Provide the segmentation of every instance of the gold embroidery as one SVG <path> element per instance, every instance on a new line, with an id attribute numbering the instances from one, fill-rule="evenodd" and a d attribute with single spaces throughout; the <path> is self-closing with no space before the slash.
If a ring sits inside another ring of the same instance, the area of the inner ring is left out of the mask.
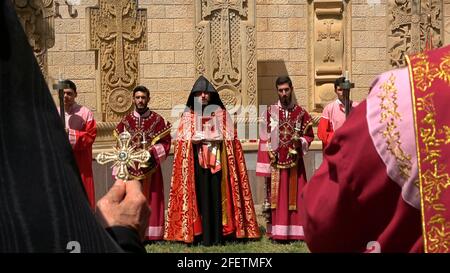
<path id="1" fill-rule="evenodd" d="M 441 59 L 441 62 L 439 66 L 439 70 L 437 73 L 437 77 L 441 79 L 447 83 L 449 86 L 450 84 L 450 74 L 448 73 L 450 70 L 450 54 L 448 54 Z"/>
<path id="2" fill-rule="evenodd" d="M 429 63 L 425 54 L 421 53 L 411 57 L 411 61 L 416 61 L 414 68 L 412 70 L 413 76 L 416 82 L 416 88 L 421 91 L 424 92 L 430 87 L 436 76 L 435 69 L 434 65 Z"/>
<path id="3" fill-rule="evenodd" d="M 450 86 L 450 76 L 448 72 L 450 68 L 450 55 L 448 54 L 442 58 L 438 67 L 434 64 L 429 62 L 425 54 L 419 54 L 408 59 L 410 74 L 414 107 L 413 106 L 416 131 L 416 141 L 418 157 L 420 185 L 422 212 L 422 221 L 424 232 L 424 242 L 425 252 L 448 252 L 450 244 L 450 223 L 439 213 L 446 210 L 445 205 L 439 202 L 442 194 L 450 185 L 450 177 L 446 170 L 446 163 L 442 161 L 442 145 L 450 144 L 450 139 L 449 126 L 445 125 L 440 128 L 437 127 L 436 120 L 436 111 L 433 99 L 435 93 L 428 90 L 431 86 L 434 80 L 438 78 Z M 416 94 L 414 89 L 424 92 L 429 91 L 430 93 L 421 97 L 420 93 Z M 418 121 L 418 114 L 424 114 L 422 119 Z M 421 148 L 420 141 L 425 147 L 425 149 Z M 424 217 L 429 217 L 428 221 Z"/>
<path id="4" fill-rule="evenodd" d="M 442 190 L 447 188 L 450 184 L 450 180 L 448 174 L 439 175 L 438 172 L 433 172 L 430 170 L 426 170 L 422 176 L 424 181 L 423 185 L 423 189 L 425 194 L 425 201 L 433 205 L 439 198 L 442 192 Z"/>
<path id="5" fill-rule="evenodd" d="M 429 249 L 428 247 L 429 252 L 435 253 L 448 252 L 450 245 L 450 222 L 445 222 L 445 218 L 440 215 L 441 214 L 436 214 L 431 218 L 429 224 L 433 225 L 428 233 L 429 243 Z"/>
<path id="6" fill-rule="evenodd" d="M 388 81 L 381 86 L 382 92 L 378 96 L 381 100 L 380 106 L 381 110 L 381 116 L 380 123 L 386 123 L 386 129 L 382 133 L 383 137 L 386 139 L 388 151 L 395 157 L 400 175 L 405 179 L 409 179 L 412 166 L 411 159 L 411 155 L 405 153 L 401 148 L 400 133 L 397 129 L 396 122 L 402 119 L 397 110 L 398 107 L 397 102 L 397 95 L 398 91 L 395 85 L 395 77 L 392 73 Z"/>
<path id="7" fill-rule="evenodd" d="M 430 63 L 427 57 L 424 53 L 420 53 L 410 58 L 410 62 L 415 62 L 412 72 L 414 78 L 416 82 L 415 87 L 416 88 L 424 93 L 430 87 L 435 79 L 438 78 L 442 80 L 450 86 L 450 53 L 441 58 L 441 62 L 438 67 L 434 63 Z"/>
<path id="8" fill-rule="evenodd" d="M 446 166 L 438 163 L 441 156 L 441 152 L 440 145 L 448 143 L 446 132 L 448 126 L 444 126 L 443 129 L 436 128 L 436 119 L 435 108 L 433 102 L 434 93 L 431 93 L 423 97 L 417 99 L 417 111 L 424 111 L 426 114 L 421 123 L 429 126 L 420 128 L 420 137 L 425 146 L 425 156 L 424 161 L 429 162 L 432 166 L 432 170 L 430 169 L 426 170 L 421 176 L 423 183 L 422 182 L 423 187 L 424 199 L 430 206 L 436 207 L 436 205 L 441 206 L 435 202 L 438 201 L 443 190 L 450 186 L 450 180 L 449 175 L 445 172 Z"/>

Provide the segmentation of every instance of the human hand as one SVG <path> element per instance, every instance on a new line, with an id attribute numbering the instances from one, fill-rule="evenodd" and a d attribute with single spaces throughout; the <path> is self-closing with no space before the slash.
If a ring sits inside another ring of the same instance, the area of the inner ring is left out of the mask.
<path id="1" fill-rule="evenodd" d="M 117 180 L 104 197 L 100 199 L 97 203 L 96 215 L 100 220 L 105 228 L 109 227 L 120 226 L 136 230 L 143 239 L 146 232 L 145 231 L 150 213 L 150 209 L 146 199 L 142 192 L 142 186 L 140 182 L 135 180 L 127 181 L 126 183 L 122 180 Z"/>

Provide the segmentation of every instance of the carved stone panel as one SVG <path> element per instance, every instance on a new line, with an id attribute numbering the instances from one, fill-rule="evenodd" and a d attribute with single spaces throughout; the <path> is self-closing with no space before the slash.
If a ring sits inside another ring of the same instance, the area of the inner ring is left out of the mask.
<path id="1" fill-rule="evenodd" d="M 388 36 L 389 55 L 390 63 L 393 67 L 400 67 L 405 65 L 405 55 L 418 52 L 428 48 L 437 47 L 442 46 L 442 41 L 441 32 L 443 28 L 442 12 L 443 0 L 389 0 L 388 4 L 390 33 Z"/>
<path id="2" fill-rule="evenodd" d="M 88 24 L 90 27 L 90 48 L 99 51 L 99 61 L 101 92 L 101 108 L 103 121 L 119 121 L 132 107 L 132 100 L 131 91 L 137 85 L 139 66 L 139 51 L 147 48 L 146 34 L 147 30 L 146 10 L 137 8 L 137 0 L 99 0 L 99 6 L 88 8 Z"/>
<path id="3" fill-rule="evenodd" d="M 54 46 L 55 41 L 54 20 L 55 13 L 54 2 L 53 0 L 14 0 L 17 13 L 25 32 L 32 47 L 42 72 L 47 79 L 48 75 L 47 50 Z"/>
<path id="4" fill-rule="evenodd" d="M 256 55 L 255 0 L 195 0 L 196 15 L 195 50 L 195 63 L 196 75 L 205 75 L 217 89 L 224 103 L 232 113 L 237 111 L 242 106 L 252 105 L 256 107 L 257 102 L 256 73 Z"/>
<path id="5" fill-rule="evenodd" d="M 334 87 L 333 84 L 335 79 L 343 74 L 343 70 L 350 70 L 349 67 L 350 60 L 347 56 L 350 49 L 350 43 L 345 43 L 347 30 L 346 19 L 344 16 L 345 7 L 342 1 L 330 0 L 317 0 L 309 2 L 309 47 L 311 59 L 309 63 L 310 67 L 311 82 L 312 98 L 311 108 L 319 112 L 326 104 L 335 99 Z"/>

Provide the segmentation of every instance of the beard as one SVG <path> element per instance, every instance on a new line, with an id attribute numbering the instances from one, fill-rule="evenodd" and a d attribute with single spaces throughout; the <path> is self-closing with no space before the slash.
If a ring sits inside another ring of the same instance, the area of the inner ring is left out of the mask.
<path id="1" fill-rule="evenodd" d="M 146 111 L 148 109 L 147 105 L 139 105 L 135 103 L 135 108 L 138 113 L 142 113 Z"/>
<path id="2" fill-rule="evenodd" d="M 282 104 L 286 106 L 290 104 L 292 97 L 292 95 L 288 96 L 282 96 L 279 98 L 281 103 Z"/>

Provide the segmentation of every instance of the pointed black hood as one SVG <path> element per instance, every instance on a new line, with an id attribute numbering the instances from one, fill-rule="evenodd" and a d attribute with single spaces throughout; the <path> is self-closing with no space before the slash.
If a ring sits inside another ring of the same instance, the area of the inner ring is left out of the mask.
<path id="1" fill-rule="evenodd" d="M 211 98 L 210 105 L 217 105 L 221 107 L 222 109 L 226 109 L 222 102 L 220 98 L 219 94 L 212 84 L 203 76 L 199 76 L 199 77 L 194 84 L 190 94 L 187 101 L 186 106 L 193 110 L 194 106 L 194 94 L 197 92 L 205 91 L 211 93 Z"/>
<path id="2" fill-rule="evenodd" d="M 3 36 L 2 43 L 7 49 L 0 52 L 0 231 L 0 252 L 69 252 L 71 244 L 79 244 L 81 252 L 117 252 L 121 250 L 95 218 L 88 204 L 70 144 L 48 88 L 14 9 L 12 2 L 8 0 L 0 2 L 0 30 Z"/>

